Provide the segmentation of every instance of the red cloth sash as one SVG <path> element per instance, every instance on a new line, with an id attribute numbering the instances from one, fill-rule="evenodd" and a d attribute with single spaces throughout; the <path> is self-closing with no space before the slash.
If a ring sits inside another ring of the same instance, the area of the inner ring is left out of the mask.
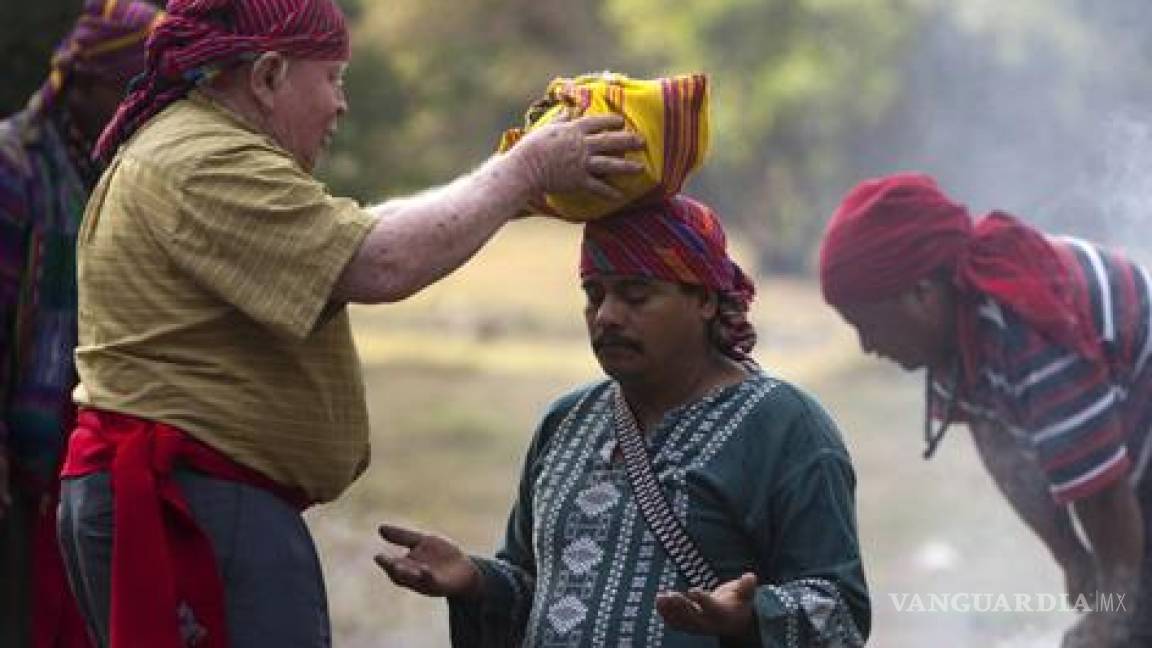
<path id="1" fill-rule="evenodd" d="M 310 503 L 299 491 L 288 489 L 199 442 L 175 427 L 126 415 L 91 409 L 80 410 L 76 428 L 71 437 L 62 477 L 77 477 L 104 471 L 110 472 L 114 507 L 110 634 L 111 648 L 182 648 L 190 643 L 198 648 L 227 648 L 224 588 L 211 542 L 197 524 L 172 472 L 180 466 L 215 478 L 239 482 L 268 490 L 302 510 Z M 198 638 L 188 642 L 190 630 Z"/>

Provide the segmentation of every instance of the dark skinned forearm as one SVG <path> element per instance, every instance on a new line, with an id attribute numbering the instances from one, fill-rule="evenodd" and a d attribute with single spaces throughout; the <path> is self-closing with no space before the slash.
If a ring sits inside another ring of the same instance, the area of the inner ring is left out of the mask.
<path id="1" fill-rule="evenodd" d="M 1102 590 L 1120 593 L 1133 593 L 1140 571 L 1143 556 L 1144 538 L 1142 513 L 1136 496 L 1127 479 L 1119 479 L 1100 491 L 1072 505 L 1098 562 Z"/>
<path id="2" fill-rule="evenodd" d="M 1058 563 L 1067 570 L 1091 560 L 1091 553 L 1076 533 L 1067 507 L 1057 505 L 1052 499 L 1048 489 L 1048 483 L 1035 459 L 1028 456 L 1007 430 L 986 423 L 973 423 L 971 427 L 973 440 L 983 463 L 1001 492 L 1010 503 L 1018 515 L 1044 543 Z"/>

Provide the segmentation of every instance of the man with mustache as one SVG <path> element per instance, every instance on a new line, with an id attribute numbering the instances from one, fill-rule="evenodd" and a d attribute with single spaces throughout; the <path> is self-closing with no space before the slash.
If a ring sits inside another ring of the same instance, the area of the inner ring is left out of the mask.
<path id="1" fill-rule="evenodd" d="M 76 380 L 73 353 L 76 343 L 75 242 L 84 206 L 103 168 L 90 159 L 94 143 L 113 115 L 131 79 L 145 68 L 145 42 L 159 13 L 152 4 L 122 0 L 86 0 L 69 34 L 56 47 L 43 84 L 21 111 L 0 121 L 0 645 L 19 648 L 32 645 L 64 648 L 86 645 L 86 630 L 75 609 L 61 565 L 54 529 L 59 466 L 75 416 L 71 396 Z"/>
<path id="2" fill-rule="evenodd" d="M 644 646 L 668 648 L 722 646 L 862 646 L 870 628 L 870 611 L 855 527 L 852 467 L 835 425 L 809 396 L 760 370 L 749 356 L 756 336 L 746 316 L 755 288 L 727 253 L 724 231 L 710 208 L 682 195 L 585 225 L 580 271 L 587 300 L 585 318 L 596 359 L 611 379 L 563 396 L 545 415 L 530 446 L 502 548 L 494 558 L 470 557 L 445 537 L 388 524 L 379 528 L 383 539 L 398 546 L 376 558 L 393 582 L 428 596 L 448 596 L 453 646 L 494 648 L 520 646 Z"/>
<path id="3" fill-rule="evenodd" d="M 895 361 L 906 370 L 927 368 L 926 457 L 931 455 L 950 423 L 967 422 L 984 464 L 1017 513 L 1042 540 L 1064 572 L 1067 591 L 1074 603 L 1081 594 L 1090 610 L 1065 637 L 1065 647 L 1152 647 L 1152 614 L 1147 590 L 1152 583 L 1147 537 L 1152 525 L 1152 481 L 1148 477 L 1152 415 L 1152 297 L 1148 272 L 1121 255 L 1075 239 L 1050 238 L 1006 213 L 996 211 L 978 220 L 941 192 L 932 178 L 919 174 L 899 174 L 865 181 L 849 192 L 829 223 L 821 249 L 821 280 L 825 299 L 857 330 L 862 349 Z M 1099 592 L 1110 596 L 1115 611 L 1096 604 Z"/>
<path id="4" fill-rule="evenodd" d="M 73 397 L 82 410 L 67 453 L 60 528 L 73 586 L 100 645 L 122 648 L 329 646 L 330 628 L 320 564 L 299 510 L 337 497 L 369 464 L 368 425 L 363 385 L 345 305 L 403 300 L 462 265 L 507 221 L 545 192 L 588 191 L 615 197 L 604 176 L 640 169 L 618 155 L 642 145 L 615 117 L 591 117 L 547 126 L 529 134 L 517 147 L 443 187 L 368 208 L 331 196 L 311 172 L 347 107 L 342 80 L 350 57 L 349 30 L 334 0 L 172 0 L 148 44 L 148 67 L 97 144 L 97 156 L 111 161 L 92 198 L 79 234 L 79 385 Z"/>

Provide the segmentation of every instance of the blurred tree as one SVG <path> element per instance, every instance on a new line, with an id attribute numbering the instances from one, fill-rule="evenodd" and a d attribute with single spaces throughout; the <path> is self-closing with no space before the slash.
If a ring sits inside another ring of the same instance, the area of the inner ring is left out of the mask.
<path id="1" fill-rule="evenodd" d="M 411 191 L 448 180 L 493 152 L 503 129 L 520 124 L 524 110 L 553 76 L 574 74 L 607 66 L 620 67 L 611 35 L 599 19 L 595 2 L 569 2 L 565 0 L 398 0 L 385 3 L 365 3 L 355 36 L 354 57 L 347 84 L 351 108 L 331 159 L 322 172 L 338 192 L 348 192 L 362 199 L 376 199 L 388 194 Z"/>
<path id="2" fill-rule="evenodd" d="M 854 130 L 877 123 L 897 92 L 893 63 L 916 16 L 899 0 L 862 3 L 845 0 L 730 0 L 684 0 L 672 10 L 661 0 L 602 0 L 578 3 L 561 0 L 400 0 L 365 6 L 357 32 L 357 51 L 348 84 L 352 107 L 335 154 L 323 172 L 336 188 L 364 198 L 379 198 L 381 193 L 408 191 L 447 179 L 490 153 L 502 130 L 519 122 L 524 110 L 551 78 L 607 68 L 638 76 L 697 71 L 710 73 L 713 83 L 713 154 L 690 190 L 705 195 L 754 237 L 767 263 L 776 268 L 801 269 L 826 206 L 822 190 L 842 183 L 846 146 Z"/>
<path id="3" fill-rule="evenodd" d="M 682 0 L 673 9 L 661 0 L 605 0 L 606 13 L 620 35 L 623 49 L 665 71 L 701 70 L 709 73 L 713 82 L 711 158 L 693 188 L 743 227 L 761 252 L 760 262 L 770 269 L 792 271 L 805 268 L 813 241 L 829 209 L 829 187 L 839 187 L 850 173 L 848 152 L 856 133 L 877 123 L 899 93 L 895 64 L 919 15 L 903 0 L 878 0 L 866 3 L 849 0 L 729 0 Z"/>
<path id="4" fill-rule="evenodd" d="M 884 120 L 866 135 L 859 166 L 874 174 L 902 168 L 921 168 L 938 176 L 945 188 L 980 212 L 993 208 L 1006 209 L 1052 229 L 1130 246 L 1152 223 L 1152 184 L 1146 171 L 1150 125 L 1147 114 L 1152 88 L 1145 80 L 1148 56 L 1152 51 L 1152 5 L 1144 0 L 1115 0 L 1104 4 L 1075 0 L 1019 0 L 1014 2 L 923 0 L 928 12 L 897 68 L 903 91 Z"/>
<path id="5" fill-rule="evenodd" d="M 923 168 L 976 207 L 1004 207 L 1053 221 L 1082 223 L 1103 190 L 1124 195 L 1107 209 L 1152 212 L 1152 196 L 1131 198 L 1133 182 L 1152 187 L 1134 168 L 1148 154 L 1118 156 L 1118 148 L 1152 141 L 1152 127 L 1142 117 L 1152 90 L 1143 80 L 1143 65 L 1152 46 L 1152 3 L 1142 0 L 1090 3 L 1085 0 L 953 1 L 945 0 L 629 0 L 394 0 L 359 4 L 355 56 L 348 83 L 352 108 L 334 156 L 323 172 L 337 189 L 368 200 L 445 181 L 489 154 L 503 129 L 516 123 L 552 77 L 609 68 L 639 77 L 702 70 L 712 78 L 712 155 L 687 189 L 713 203 L 754 241 L 767 270 L 806 270 L 822 225 L 842 193 L 857 179 L 901 169 Z M 1098 169 L 1116 169 L 1102 180 Z"/>
<path id="6" fill-rule="evenodd" d="M 39 0 L 35 2 L 20 0 L 8 0 L 0 3 L 0 58 L 4 67 L 4 83 L 0 84 L 0 116 L 6 116 L 21 109 L 33 93 L 46 79 L 52 52 L 56 44 L 69 30 L 82 5 L 82 0 Z"/>

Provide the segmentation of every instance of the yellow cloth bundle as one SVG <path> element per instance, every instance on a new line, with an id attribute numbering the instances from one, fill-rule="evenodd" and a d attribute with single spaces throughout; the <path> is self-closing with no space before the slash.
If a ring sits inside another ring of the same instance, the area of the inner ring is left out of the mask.
<path id="1" fill-rule="evenodd" d="M 645 149 L 627 153 L 626 157 L 644 164 L 643 173 L 610 177 L 608 181 L 624 193 L 623 199 L 611 201 L 586 192 L 546 195 L 543 204 L 533 204 L 536 210 L 568 221 L 583 222 L 596 219 L 631 205 L 670 196 L 679 192 L 687 176 L 703 162 L 709 145 L 707 80 L 704 74 L 682 75 L 652 80 L 637 80 L 618 74 L 606 72 L 571 78 L 556 78 L 549 85 L 544 98 L 532 105 L 525 116 L 525 127 L 507 130 L 504 134 L 499 148 L 501 152 L 508 150 L 528 131 L 552 121 L 565 112 L 576 116 L 611 113 L 622 115 L 628 129 L 641 135 L 645 142 Z"/>

